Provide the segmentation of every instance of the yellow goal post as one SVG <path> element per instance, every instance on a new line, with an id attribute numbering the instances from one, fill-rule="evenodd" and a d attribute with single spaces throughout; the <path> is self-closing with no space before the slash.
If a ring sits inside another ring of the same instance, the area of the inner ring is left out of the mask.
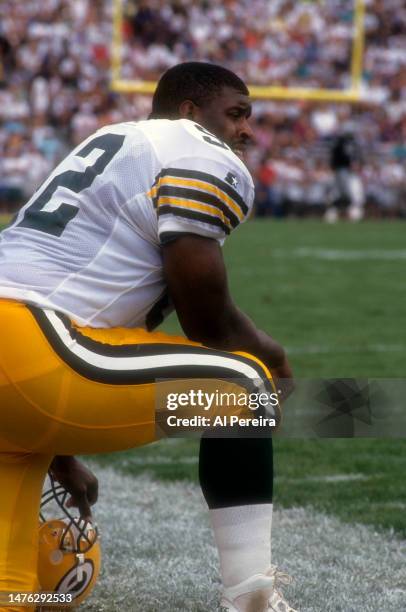
<path id="1" fill-rule="evenodd" d="M 251 97 L 257 99 L 304 100 L 339 102 L 359 102 L 361 98 L 361 85 L 363 65 L 365 35 L 364 28 L 365 6 L 366 0 L 354 0 L 353 39 L 351 53 L 351 73 L 350 88 L 343 90 L 297 87 L 248 85 Z M 112 74 L 111 85 L 111 90 L 122 93 L 133 93 L 152 94 L 156 86 L 156 81 L 126 80 L 121 78 L 122 53 L 123 41 L 123 22 L 124 16 L 123 12 L 124 0 L 113 0 L 113 33 L 111 47 L 111 70 Z"/>

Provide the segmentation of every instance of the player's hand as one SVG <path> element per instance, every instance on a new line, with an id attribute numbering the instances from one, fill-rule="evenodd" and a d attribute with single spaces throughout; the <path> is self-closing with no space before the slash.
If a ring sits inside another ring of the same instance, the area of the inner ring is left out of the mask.
<path id="1" fill-rule="evenodd" d="M 82 519 L 90 520 L 92 515 L 91 510 L 91 506 L 96 503 L 98 496 L 98 480 L 91 470 L 73 456 L 56 456 L 52 462 L 49 469 L 53 477 L 69 492 L 71 496 L 67 503 L 68 508 L 74 506 L 78 508 Z"/>

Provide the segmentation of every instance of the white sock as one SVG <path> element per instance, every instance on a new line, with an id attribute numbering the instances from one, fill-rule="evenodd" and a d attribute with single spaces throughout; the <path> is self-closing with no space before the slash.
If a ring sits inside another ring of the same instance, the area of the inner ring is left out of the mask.
<path id="1" fill-rule="evenodd" d="M 271 563 L 271 542 L 272 504 L 251 505 L 237 506 L 210 510 L 210 515 L 220 559 L 220 567 L 224 587 L 233 586 L 248 578 L 254 574 L 267 572 Z"/>

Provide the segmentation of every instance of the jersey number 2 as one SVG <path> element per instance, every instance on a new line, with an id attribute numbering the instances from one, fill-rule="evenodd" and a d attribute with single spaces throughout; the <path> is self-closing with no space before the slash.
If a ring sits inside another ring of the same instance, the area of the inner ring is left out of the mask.
<path id="1" fill-rule="evenodd" d="M 105 134 L 95 138 L 85 145 L 75 156 L 85 158 L 94 150 L 98 149 L 103 151 L 94 164 L 86 168 L 83 172 L 68 170 L 54 177 L 44 190 L 26 210 L 23 219 L 16 225 L 30 228 L 56 236 L 60 236 L 64 230 L 68 222 L 77 215 L 79 208 L 70 204 L 64 203 L 59 204 L 54 210 L 46 208 L 58 187 L 63 187 L 75 193 L 79 193 L 90 186 L 96 177 L 102 173 L 108 164 L 121 147 L 125 137 L 117 134 Z"/>
<path id="2" fill-rule="evenodd" d="M 194 124 L 197 130 L 203 134 L 203 137 L 202 135 L 203 140 L 211 144 L 230 151 L 230 147 L 227 145 L 221 140 L 214 135 L 209 131 L 203 127 L 198 124 Z"/>

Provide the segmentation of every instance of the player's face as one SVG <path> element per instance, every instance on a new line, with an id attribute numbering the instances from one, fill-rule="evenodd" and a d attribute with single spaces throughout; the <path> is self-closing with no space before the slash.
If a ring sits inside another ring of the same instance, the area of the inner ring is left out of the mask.
<path id="1" fill-rule="evenodd" d="M 241 93 L 230 87 L 224 87 L 219 95 L 212 99 L 209 103 L 204 106 L 196 107 L 196 111 L 195 120 L 231 147 L 236 154 L 242 158 L 245 150 L 248 145 L 253 138 L 253 133 L 248 121 L 251 114 L 251 106 L 249 97 Z"/>

